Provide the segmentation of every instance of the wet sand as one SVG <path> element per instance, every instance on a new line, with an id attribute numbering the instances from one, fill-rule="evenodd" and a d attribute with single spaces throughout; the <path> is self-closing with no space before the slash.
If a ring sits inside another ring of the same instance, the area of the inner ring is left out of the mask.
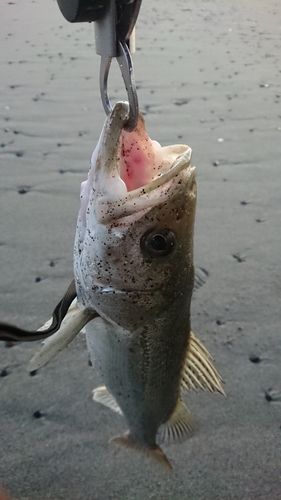
<path id="1" fill-rule="evenodd" d="M 269 500 L 281 498 L 281 384 L 280 296 L 281 201 L 280 190 L 281 127 L 281 4 L 276 0 L 269 0 L 266 5 L 260 0 L 176 2 L 144 0 L 137 26 L 137 50 L 134 61 L 140 106 L 145 115 L 149 135 L 164 145 L 186 142 L 193 150 L 193 162 L 197 167 L 198 198 L 195 235 L 196 288 L 192 305 L 192 328 L 209 349 L 224 380 L 227 397 L 202 393 L 186 395 L 185 401 L 200 425 L 199 433 L 183 444 L 164 448 L 174 468 L 174 475 L 167 475 L 142 457 L 113 448 L 107 444 L 110 438 L 126 430 L 123 418 L 91 400 L 91 390 L 100 383 L 88 362 L 84 336 L 80 334 L 61 355 L 31 377 L 27 370 L 27 363 L 41 343 L 19 344 L 9 348 L 0 343 L 0 484 L 11 497 L 20 500 L 148 500 Z M 80 182 L 86 178 L 90 158 L 104 121 L 98 86 L 99 58 L 95 53 L 93 26 L 87 23 L 72 25 L 64 20 L 55 1 L 4 1 L 0 8 L 0 131 L 0 225 L 0 318 L 29 329 L 38 328 L 47 320 L 72 278 L 72 251 L 79 201 Z M 126 98 L 118 67 L 115 63 L 110 76 L 110 94 L 113 101 Z"/>

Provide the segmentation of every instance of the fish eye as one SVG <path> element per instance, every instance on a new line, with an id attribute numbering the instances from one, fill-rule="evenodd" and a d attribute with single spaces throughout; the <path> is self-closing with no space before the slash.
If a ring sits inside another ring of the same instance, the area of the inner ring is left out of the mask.
<path id="1" fill-rule="evenodd" d="M 150 230 L 144 233 L 141 238 L 140 243 L 141 249 L 144 254 L 151 256 L 166 256 L 170 254 L 174 250 L 176 241 L 175 235 L 171 230 L 167 229 L 163 229 L 161 230 Z"/>

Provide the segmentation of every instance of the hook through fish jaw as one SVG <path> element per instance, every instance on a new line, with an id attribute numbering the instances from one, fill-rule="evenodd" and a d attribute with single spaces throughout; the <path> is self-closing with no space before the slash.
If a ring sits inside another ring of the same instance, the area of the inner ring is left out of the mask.
<path id="1" fill-rule="evenodd" d="M 137 124 L 139 111 L 138 100 L 135 81 L 132 61 L 130 51 L 126 43 L 120 41 L 118 42 L 120 54 L 117 59 L 125 85 L 127 93 L 129 105 L 129 114 L 128 119 L 124 126 L 124 129 L 130 132 L 134 130 Z M 100 74 L 100 90 L 102 103 L 107 116 L 112 111 L 112 107 L 108 93 L 107 85 L 108 81 L 108 77 L 112 59 L 113 58 L 101 57 Z"/>

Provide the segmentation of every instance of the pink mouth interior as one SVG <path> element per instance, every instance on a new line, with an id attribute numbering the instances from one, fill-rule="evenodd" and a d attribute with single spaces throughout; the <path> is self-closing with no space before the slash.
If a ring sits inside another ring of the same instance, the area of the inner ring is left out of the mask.
<path id="1" fill-rule="evenodd" d="M 151 141 L 146 131 L 143 118 L 140 116 L 138 121 L 137 128 L 132 132 L 122 131 L 121 139 L 120 162 L 120 177 L 125 183 L 128 191 L 132 191 L 149 183 L 158 176 L 159 171 L 161 167 L 161 145 L 155 141 Z"/>

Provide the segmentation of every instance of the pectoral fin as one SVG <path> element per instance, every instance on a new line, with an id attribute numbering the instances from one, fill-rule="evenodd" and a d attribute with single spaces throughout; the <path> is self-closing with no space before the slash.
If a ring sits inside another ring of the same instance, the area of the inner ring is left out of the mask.
<path id="1" fill-rule="evenodd" d="M 107 386 L 101 386 L 93 390 L 93 399 L 97 402 L 102 404 L 108 407 L 112 410 L 122 415 L 122 411 L 117 403 L 115 399 L 109 392 L 106 387 Z"/>
<path id="2" fill-rule="evenodd" d="M 181 443 L 192 436 L 195 432 L 198 426 L 183 402 L 179 400 L 174 411 L 169 420 L 160 426 L 157 433 L 157 443 L 169 443 L 167 444 L 176 443 Z"/>
<path id="3" fill-rule="evenodd" d="M 190 342 L 183 371 L 181 384 L 184 389 L 190 390 L 194 389 L 195 391 L 199 388 L 203 390 L 209 390 L 212 392 L 219 392 L 224 395 L 225 394 L 221 384 L 222 379 L 211 361 L 211 357 L 208 351 L 205 347 L 194 334 L 191 330 L 190 335 Z"/>
<path id="4" fill-rule="evenodd" d="M 46 364 L 69 344 L 87 323 L 99 315 L 96 312 L 91 310 L 85 309 L 80 310 L 77 305 L 77 299 L 75 299 L 69 308 L 67 313 L 62 322 L 58 331 L 43 341 L 41 349 L 34 355 L 29 364 L 28 368 L 29 372 L 38 369 Z M 39 331 L 44 331 L 45 329 L 52 320 L 49 320 L 44 326 L 39 329 Z"/>

